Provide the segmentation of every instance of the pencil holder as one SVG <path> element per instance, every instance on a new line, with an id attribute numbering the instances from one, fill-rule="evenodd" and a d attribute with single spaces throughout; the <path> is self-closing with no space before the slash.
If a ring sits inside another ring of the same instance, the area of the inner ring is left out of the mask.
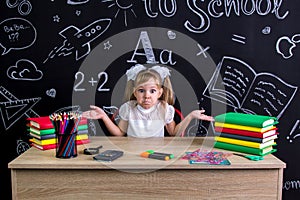
<path id="1" fill-rule="evenodd" d="M 69 112 L 67 113 L 54 113 L 49 116 L 50 119 L 55 129 L 56 139 L 56 157 L 59 158 L 69 158 L 76 157 L 77 155 L 77 143 L 76 145 L 77 130 L 78 126 L 81 116 L 79 112 Z"/>
<path id="2" fill-rule="evenodd" d="M 77 155 L 77 147 L 76 140 L 77 132 L 72 132 L 74 133 L 56 133 L 56 157 L 59 158 L 69 158 L 76 157 Z"/>

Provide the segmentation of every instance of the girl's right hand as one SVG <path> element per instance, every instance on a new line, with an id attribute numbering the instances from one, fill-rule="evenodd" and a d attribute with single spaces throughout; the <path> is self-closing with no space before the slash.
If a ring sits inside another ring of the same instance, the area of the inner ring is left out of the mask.
<path id="1" fill-rule="evenodd" d="M 103 109 L 100 108 L 96 106 L 92 105 L 90 106 L 91 110 L 83 112 L 82 114 L 82 118 L 83 117 L 90 119 L 102 119 L 106 116 L 107 116 Z"/>

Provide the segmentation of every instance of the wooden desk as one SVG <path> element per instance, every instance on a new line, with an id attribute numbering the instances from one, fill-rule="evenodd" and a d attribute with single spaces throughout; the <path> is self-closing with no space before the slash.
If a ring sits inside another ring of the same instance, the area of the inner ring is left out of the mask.
<path id="1" fill-rule="evenodd" d="M 141 139 L 122 137 L 94 137 L 90 143 L 84 146 L 78 146 L 78 157 L 69 159 L 56 159 L 54 150 L 43 151 L 31 148 L 7 165 L 11 169 L 12 183 L 12 193 L 13 199 L 64 199 L 68 200 L 73 199 L 162 199 L 256 199 L 281 199 L 282 193 L 283 170 L 287 165 L 272 155 L 267 155 L 263 161 L 251 161 L 239 156 L 230 156 L 231 165 L 225 166 L 203 165 L 191 165 L 185 160 L 179 159 L 187 151 L 193 151 L 199 148 L 209 149 L 213 143 L 212 138 L 180 138 L 174 137 Z M 87 147 L 94 147 L 100 144 L 104 145 L 102 151 L 109 149 L 119 149 L 124 151 L 124 156 L 110 163 L 97 162 L 92 159 L 93 155 L 83 155 L 83 149 Z M 139 157 L 139 153 L 150 149 L 162 152 L 174 153 L 175 158 L 168 161 L 157 160 Z"/>

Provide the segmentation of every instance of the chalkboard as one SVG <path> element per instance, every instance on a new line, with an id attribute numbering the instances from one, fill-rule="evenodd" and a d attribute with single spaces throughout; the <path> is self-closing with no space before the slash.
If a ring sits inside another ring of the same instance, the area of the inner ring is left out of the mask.
<path id="1" fill-rule="evenodd" d="M 113 114 L 121 104 L 126 80 L 125 71 L 137 63 L 148 65 L 164 65 L 171 69 L 171 78 L 176 96 L 176 107 L 180 109 L 184 115 L 194 109 L 204 108 L 208 114 L 215 115 L 228 111 L 232 111 L 275 116 L 279 119 L 279 136 L 276 147 L 278 151 L 274 154 L 288 164 L 284 172 L 283 199 L 293 199 L 300 193 L 300 161 L 296 160 L 299 149 L 300 116 L 299 111 L 299 63 L 300 57 L 299 48 L 300 36 L 298 23 L 300 2 L 279 0 L 146 0 L 134 1 L 112 0 L 50 0 L 44 1 L 22 0 L 8 0 L 0 2 L 1 13 L 0 18 L 0 61 L 1 65 L 0 106 L 1 111 L 0 132 L 2 140 L 1 151 L 1 180 L 5 182 L 0 190 L 10 195 L 10 172 L 7 167 L 8 163 L 29 148 L 29 137 L 25 122 L 26 117 L 43 116 L 59 111 L 74 110 L 86 110 L 91 103 L 101 107 L 109 114 Z M 187 130 L 187 136 L 205 136 L 211 134 L 212 129 L 211 124 L 194 120 Z M 89 135 L 110 135 L 102 123 L 97 121 L 90 121 L 89 126 Z"/>

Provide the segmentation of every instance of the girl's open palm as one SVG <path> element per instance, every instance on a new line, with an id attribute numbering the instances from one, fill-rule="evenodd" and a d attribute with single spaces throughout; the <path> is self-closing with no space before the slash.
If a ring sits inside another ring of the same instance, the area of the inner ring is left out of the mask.
<path id="1" fill-rule="evenodd" d="M 106 116 L 107 116 L 104 110 L 96 106 L 91 105 L 91 107 L 90 105 L 91 110 L 83 112 L 82 115 L 82 116 L 87 118 L 90 119 L 102 119 Z"/>
<path id="2" fill-rule="evenodd" d="M 192 117 L 193 118 L 194 118 L 207 121 L 214 121 L 214 118 L 211 116 L 209 116 L 204 114 L 205 110 L 195 110 L 190 113 Z"/>

